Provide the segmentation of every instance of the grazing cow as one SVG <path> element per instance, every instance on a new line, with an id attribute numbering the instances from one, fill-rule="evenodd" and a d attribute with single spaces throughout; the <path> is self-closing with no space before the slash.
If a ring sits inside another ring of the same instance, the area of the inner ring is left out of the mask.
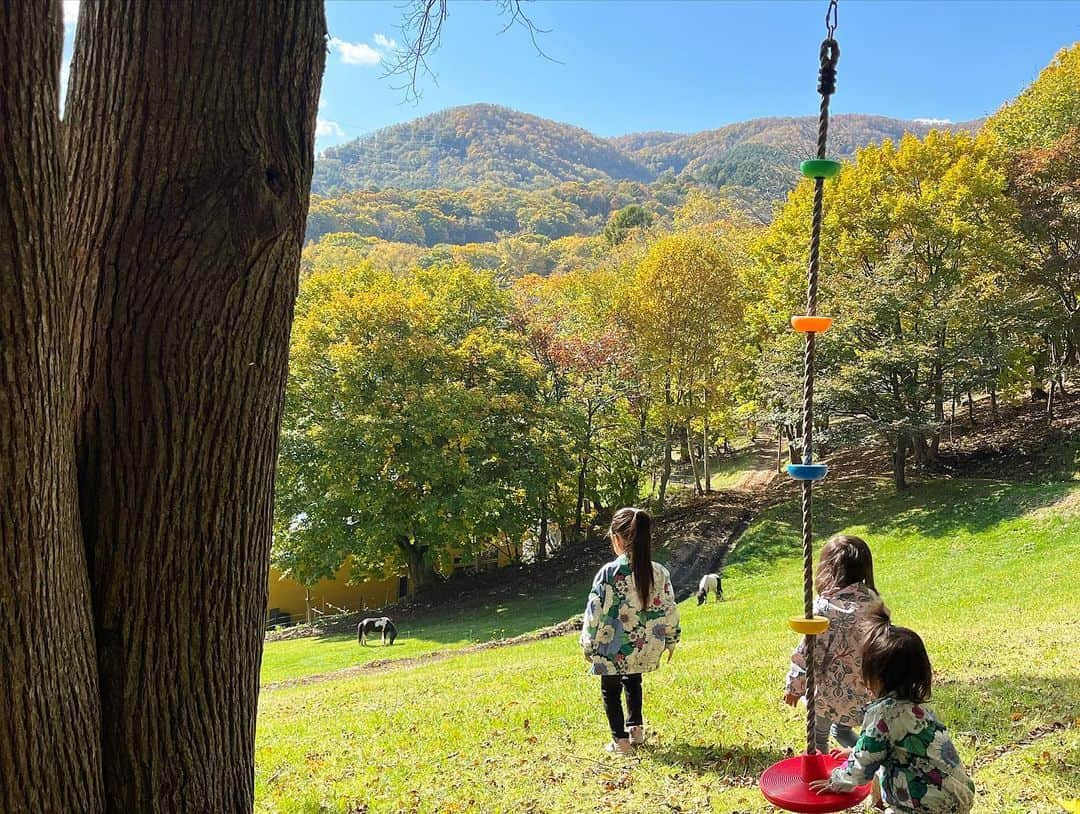
<path id="1" fill-rule="evenodd" d="M 719 574 L 712 573 L 704 575 L 700 581 L 697 595 L 698 605 L 704 604 L 710 591 L 714 592 L 716 597 L 716 601 L 721 601 L 723 598 L 723 592 L 721 578 Z"/>
<path id="2" fill-rule="evenodd" d="M 367 643 L 367 636 L 377 631 L 381 633 L 381 640 L 383 644 L 393 645 L 397 635 L 397 630 L 391 619 L 385 617 L 371 617 L 363 619 L 359 624 L 357 629 L 358 643 L 365 647 Z"/>

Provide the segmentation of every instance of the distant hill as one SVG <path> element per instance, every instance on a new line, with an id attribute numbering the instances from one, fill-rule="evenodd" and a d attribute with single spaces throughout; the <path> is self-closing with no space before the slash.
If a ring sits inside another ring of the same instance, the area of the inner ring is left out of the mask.
<path id="1" fill-rule="evenodd" d="M 818 120 L 814 116 L 758 119 L 689 135 L 665 132 L 636 133 L 604 140 L 580 128 L 493 105 L 477 104 L 447 110 L 382 130 L 326 151 L 316 164 L 313 192 L 326 195 L 373 188 L 427 189 L 462 189 L 487 184 L 518 189 L 545 189 L 565 182 L 624 181 L 648 183 L 673 176 L 682 181 L 719 186 L 738 186 L 756 190 L 765 200 L 779 200 L 796 180 L 798 162 L 813 154 Z M 928 124 L 878 116 L 849 114 L 834 116 L 830 127 L 830 154 L 844 159 L 866 144 L 900 138 L 906 131 L 921 136 L 933 128 Z M 948 129 L 977 129 L 978 122 L 939 126 Z"/>
<path id="2" fill-rule="evenodd" d="M 616 145 L 577 127 L 492 105 L 480 104 L 444 110 L 411 122 L 391 126 L 338 147 L 328 149 L 318 162 L 312 190 L 319 193 L 349 191 L 375 186 L 408 189 L 443 188 L 459 189 L 486 183 L 520 189 L 539 189 L 566 181 L 623 180 L 648 182 L 654 175 Z"/>

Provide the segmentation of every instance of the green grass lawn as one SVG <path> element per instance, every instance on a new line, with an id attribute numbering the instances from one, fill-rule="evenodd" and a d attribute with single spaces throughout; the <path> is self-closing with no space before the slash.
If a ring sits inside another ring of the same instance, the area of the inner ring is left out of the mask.
<path id="1" fill-rule="evenodd" d="M 257 737 L 257 810 L 261 812 L 484 812 L 771 812 L 754 786 L 761 769 L 803 743 L 804 718 L 779 702 L 793 636 L 784 621 L 801 608 L 798 507 L 785 504 L 764 514 L 740 541 L 725 573 L 726 602 L 697 607 L 692 600 L 683 605 L 684 640 L 672 663 L 645 677 L 645 719 L 654 736 L 633 761 L 610 758 L 601 749 L 607 738 L 597 679 L 588 676 L 573 636 L 458 656 L 438 663 L 263 693 Z M 939 481 L 897 495 L 885 484 L 826 482 L 816 516 L 821 537 L 842 528 L 866 536 L 875 552 L 877 581 L 897 620 L 923 634 L 935 667 L 934 705 L 951 730 L 979 788 L 977 813 L 1060 812 L 1057 798 L 1080 798 L 1080 681 L 1075 652 L 1080 639 L 1080 605 L 1075 586 L 1080 567 L 1080 486 L 1073 484 L 1007 484 L 983 481 Z M 583 603 L 584 593 L 545 619 L 537 612 L 527 624 L 547 625 Z M 1020 745 L 1030 732 L 1058 723 L 1061 727 L 1027 745 Z M 482 613 L 476 626 L 487 632 L 493 617 Z M 273 669 L 283 678 L 289 669 L 281 659 Z M 308 641 L 296 645 L 316 649 L 333 645 Z"/>
<path id="2" fill-rule="evenodd" d="M 473 644 L 520 635 L 565 619 L 583 610 L 590 582 L 562 587 L 546 597 L 535 599 L 514 596 L 505 602 L 466 610 L 454 610 L 439 618 L 427 618 L 420 622 L 398 624 L 398 640 L 392 647 L 380 645 L 378 636 L 370 638 L 368 647 L 358 646 L 355 633 L 339 634 L 266 643 L 261 670 L 261 684 L 265 686 L 285 680 L 336 671 L 378 659 L 416 657 L 437 651 L 457 649 Z"/>

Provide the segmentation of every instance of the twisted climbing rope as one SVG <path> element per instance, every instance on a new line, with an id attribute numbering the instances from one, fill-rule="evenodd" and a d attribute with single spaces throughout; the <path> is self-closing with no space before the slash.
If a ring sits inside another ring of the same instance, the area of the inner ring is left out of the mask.
<path id="1" fill-rule="evenodd" d="M 836 67 L 839 56 L 839 45 L 833 37 L 836 21 L 836 0 L 832 0 L 826 17 L 827 35 L 821 45 L 818 91 L 821 95 L 816 158 L 818 162 L 825 161 L 828 130 L 830 97 L 835 91 Z M 817 307 L 821 233 L 823 214 L 824 175 L 818 174 L 815 178 L 811 236 L 808 267 L 806 316 L 816 316 Z M 804 615 L 807 620 L 813 620 L 813 519 L 812 507 L 813 479 L 807 479 L 802 482 L 802 524 L 804 603 Z M 815 331 L 806 331 L 805 336 L 803 403 L 802 407 L 803 463 L 813 464 L 813 401 L 815 377 Z M 808 753 L 815 749 L 815 648 L 816 634 L 806 635 L 807 680 L 806 685 L 807 713 L 806 732 Z"/>
<path id="2" fill-rule="evenodd" d="M 806 754 L 784 760 L 766 769 L 760 780 L 761 790 L 770 802 L 789 811 L 810 812 L 836 812 L 855 805 L 869 794 L 869 784 L 849 793 L 819 793 L 810 788 L 810 782 L 825 779 L 836 762 L 833 758 L 817 753 L 815 738 L 816 708 L 816 637 L 828 629 L 828 620 L 813 614 L 813 484 L 826 476 L 828 468 L 813 459 L 813 410 L 815 375 L 816 334 L 827 330 L 832 325 L 832 318 L 817 316 L 818 284 L 825 180 L 839 174 L 841 164 L 826 158 L 830 98 L 835 90 L 839 45 L 833 37 L 837 23 L 837 0 L 830 0 L 826 18 L 826 36 L 821 44 L 818 90 L 821 96 L 816 158 L 801 163 L 801 173 L 814 181 L 814 192 L 807 283 L 806 314 L 791 318 L 792 329 L 805 334 L 804 377 L 802 412 L 802 463 L 788 465 L 788 473 L 802 484 L 803 616 L 790 619 L 790 627 L 805 636 L 806 674 Z"/>

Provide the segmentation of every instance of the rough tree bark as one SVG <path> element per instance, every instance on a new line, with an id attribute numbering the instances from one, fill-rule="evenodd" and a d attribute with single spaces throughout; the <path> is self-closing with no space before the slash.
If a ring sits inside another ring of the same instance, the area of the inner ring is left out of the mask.
<path id="1" fill-rule="evenodd" d="M 712 492 L 711 480 L 710 457 L 710 448 L 709 427 L 708 414 L 706 413 L 704 417 L 703 424 L 702 440 L 703 456 L 702 460 L 703 466 L 703 476 L 706 494 Z"/>
<path id="2" fill-rule="evenodd" d="M 906 478 L 907 438 L 905 432 L 898 432 L 893 439 L 893 468 L 894 484 L 897 489 L 906 489 L 907 485 Z"/>
<path id="3" fill-rule="evenodd" d="M 82 4 L 66 112 L 67 252 L 75 285 L 71 316 L 79 493 L 91 584 L 101 693 L 101 749 L 107 812 L 249 812 L 253 805 L 253 751 L 275 463 L 290 330 L 313 161 L 315 115 L 325 52 L 325 17 L 318 0 L 240 0 L 212 5 L 136 0 L 100 0 Z"/>
<path id="4" fill-rule="evenodd" d="M 98 694 L 86 562 L 78 527 L 76 474 L 72 449 L 72 401 L 67 372 L 69 342 L 64 319 L 69 292 L 61 250 L 63 188 L 59 144 L 58 87 L 62 42 L 60 6 L 48 0 L 21 0 L 0 6 L 0 681 L 4 701 L 0 721 L 0 812 L 95 812 L 101 809 L 102 793 L 98 743 Z"/>
<path id="5" fill-rule="evenodd" d="M 544 562 L 547 558 L 547 547 L 549 531 L 548 529 L 549 523 L 547 502 L 544 498 L 540 503 L 540 512 L 538 538 L 537 542 L 536 557 L 537 562 Z"/>

